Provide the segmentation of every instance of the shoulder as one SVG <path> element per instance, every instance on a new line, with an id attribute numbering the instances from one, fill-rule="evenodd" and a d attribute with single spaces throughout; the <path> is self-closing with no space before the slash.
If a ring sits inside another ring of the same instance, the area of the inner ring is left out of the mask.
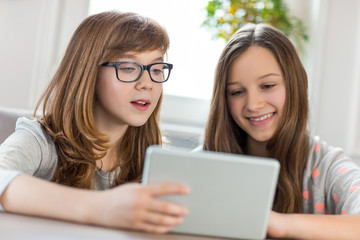
<path id="1" fill-rule="evenodd" d="M 31 119 L 24 117 L 19 117 L 16 122 L 16 126 L 15 131 L 27 132 L 38 138 L 44 138 L 45 136 L 45 135 L 44 131 L 43 131 L 40 123 L 35 119 Z"/>
<path id="2" fill-rule="evenodd" d="M 333 147 L 328 145 L 325 141 L 323 141 L 317 136 L 310 138 L 310 152 L 309 152 L 307 165 L 306 165 L 304 177 L 310 177 L 314 182 L 318 176 L 323 179 L 336 176 L 343 173 L 349 169 L 358 168 L 359 166 L 344 152 L 342 148 Z"/>
<path id="3" fill-rule="evenodd" d="M 36 145 L 47 140 L 47 136 L 46 135 L 42 130 L 40 123 L 36 120 L 34 119 L 30 119 L 23 117 L 17 119 L 16 123 L 15 132 L 12 133 L 4 142 L 1 146 L 8 146 L 25 145 L 28 147 Z"/>
<path id="4" fill-rule="evenodd" d="M 16 125 L 15 132 L 6 139 L 0 147 L 0 167 L 10 169 L 19 170 L 34 175 L 38 174 L 42 175 L 43 170 L 47 171 L 55 166 L 57 161 L 57 157 L 55 145 L 51 138 L 43 129 L 40 123 L 35 119 L 30 119 L 22 117 L 17 120 Z"/>
<path id="5" fill-rule="evenodd" d="M 23 117 L 22 117 L 17 120 L 16 124 L 15 133 L 22 136 L 23 137 L 34 138 L 38 144 L 42 146 L 53 145 L 53 141 L 51 137 L 43 128 L 39 121 L 35 119 L 30 119 Z"/>
<path id="6" fill-rule="evenodd" d="M 321 140 L 319 136 L 313 136 L 315 137 L 310 137 L 309 140 L 310 149 L 308 157 L 307 168 L 315 170 L 316 168 L 323 167 L 328 167 L 334 162 L 341 159 L 346 160 L 350 160 L 350 159 L 344 152 L 342 148 L 338 148 L 328 145 L 325 141 Z"/>

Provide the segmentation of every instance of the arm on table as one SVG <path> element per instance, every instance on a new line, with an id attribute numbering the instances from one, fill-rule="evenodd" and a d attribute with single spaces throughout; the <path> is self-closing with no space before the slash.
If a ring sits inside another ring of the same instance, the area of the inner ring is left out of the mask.
<path id="1" fill-rule="evenodd" d="M 158 233 L 164 233 L 170 230 L 174 226 L 182 222 L 182 217 L 186 215 L 187 211 L 183 207 L 159 200 L 155 199 L 153 196 L 171 194 L 187 194 L 190 190 L 184 186 L 176 184 L 155 184 L 144 186 L 137 183 L 126 184 L 104 191 L 98 191 L 78 189 L 65 186 L 50 182 L 26 175 L 20 175 L 14 179 L 0 197 L 0 202 L 6 211 L 16 213 L 46 217 L 55 218 L 63 220 L 99 225 L 110 227 L 134 229 Z"/>
<path id="2" fill-rule="evenodd" d="M 326 215 L 304 214 L 284 214 L 273 212 L 270 213 L 268 228 L 268 237 L 273 238 L 315 239 L 358 239 L 360 235 L 360 215 Z"/>

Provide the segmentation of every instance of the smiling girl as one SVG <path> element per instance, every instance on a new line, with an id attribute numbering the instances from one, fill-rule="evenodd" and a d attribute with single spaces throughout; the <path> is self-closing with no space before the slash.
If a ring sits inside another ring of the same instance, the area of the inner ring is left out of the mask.
<path id="1" fill-rule="evenodd" d="M 182 222 L 183 217 L 188 212 L 183 207 L 156 199 L 156 195 L 177 194 L 186 194 L 189 190 L 183 185 L 162 183 L 145 186 L 140 185 L 145 149 L 151 144 L 161 144 L 161 136 L 159 128 L 159 114 L 162 95 L 162 86 L 169 78 L 172 65 L 164 62 L 164 57 L 169 45 L 168 35 L 162 27 L 151 19 L 131 13 L 105 12 L 88 17 L 83 21 L 73 35 L 60 66 L 35 109 L 35 114 L 42 104 L 42 114 L 33 120 L 22 118 L 18 119 L 16 130 L 0 147 L 0 203 L 4 211 L 47 217 L 119 228 L 127 228 L 159 233 L 167 232 L 174 226 Z"/>
<path id="2" fill-rule="evenodd" d="M 267 234 L 271 238 L 326 239 L 357 239 L 360 235 L 360 168 L 340 149 L 331 147 L 317 137 L 309 136 L 307 129 L 308 109 L 307 75 L 293 45 L 285 35 L 270 26 L 261 24 L 257 25 L 249 24 L 240 29 L 232 36 L 219 59 L 216 71 L 211 107 L 205 134 L 204 149 L 209 150 L 275 158 L 281 163 L 281 169 L 272 211 L 270 215 Z"/>

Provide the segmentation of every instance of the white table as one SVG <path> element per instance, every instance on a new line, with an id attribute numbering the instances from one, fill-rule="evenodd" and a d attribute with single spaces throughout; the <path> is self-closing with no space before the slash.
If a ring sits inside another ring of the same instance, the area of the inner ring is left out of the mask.
<path id="1" fill-rule="evenodd" d="M 97 239 L 106 240 L 155 240 L 159 239 L 166 240 L 208 240 L 209 237 L 174 234 L 151 234 L 133 231 L 113 229 L 67 222 L 50 219 L 27 216 L 5 213 L 0 212 L 0 239 L 3 240 L 61 240 L 93 240 Z M 213 240 L 220 240 L 220 238 L 210 238 Z"/>

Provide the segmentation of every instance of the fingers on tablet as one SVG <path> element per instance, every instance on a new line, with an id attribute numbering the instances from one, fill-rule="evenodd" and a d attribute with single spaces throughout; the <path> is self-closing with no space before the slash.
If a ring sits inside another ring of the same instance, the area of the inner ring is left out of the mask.
<path id="1" fill-rule="evenodd" d="M 186 186 L 182 184 L 166 183 L 153 183 L 155 184 L 150 184 L 146 186 L 149 190 L 153 196 L 161 195 L 178 194 L 188 194 L 190 193 L 190 189 Z"/>
<path id="2" fill-rule="evenodd" d="M 188 214 L 188 210 L 185 208 L 176 204 L 175 204 L 165 201 L 157 199 L 154 199 L 148 207 L 150 211 L 156 212 L 158 213 L 170 215 L 175 216 L 185 216 Z"/>
<path id="3" fill-rule="evenodd" d="M 183 218 L 172 215 L 168 215 L 157 212 L 151 212 L 147 214 L 145 219 L 143 220 L 145 221 L 152 224 L 156 224 L 158 225 L 172 227 L 179 224 L 183 222 Z"/>
<path id="4" fill-rule="evenodd" d="M 161 234 L 162 233 L 166 233 L 170 231 L 172 227 L 173 226 L 167 226 L 155 224 L 145 222 L 141 222 L 134 228 L 137 229 L 152 233 L 157 233 Z"/>

